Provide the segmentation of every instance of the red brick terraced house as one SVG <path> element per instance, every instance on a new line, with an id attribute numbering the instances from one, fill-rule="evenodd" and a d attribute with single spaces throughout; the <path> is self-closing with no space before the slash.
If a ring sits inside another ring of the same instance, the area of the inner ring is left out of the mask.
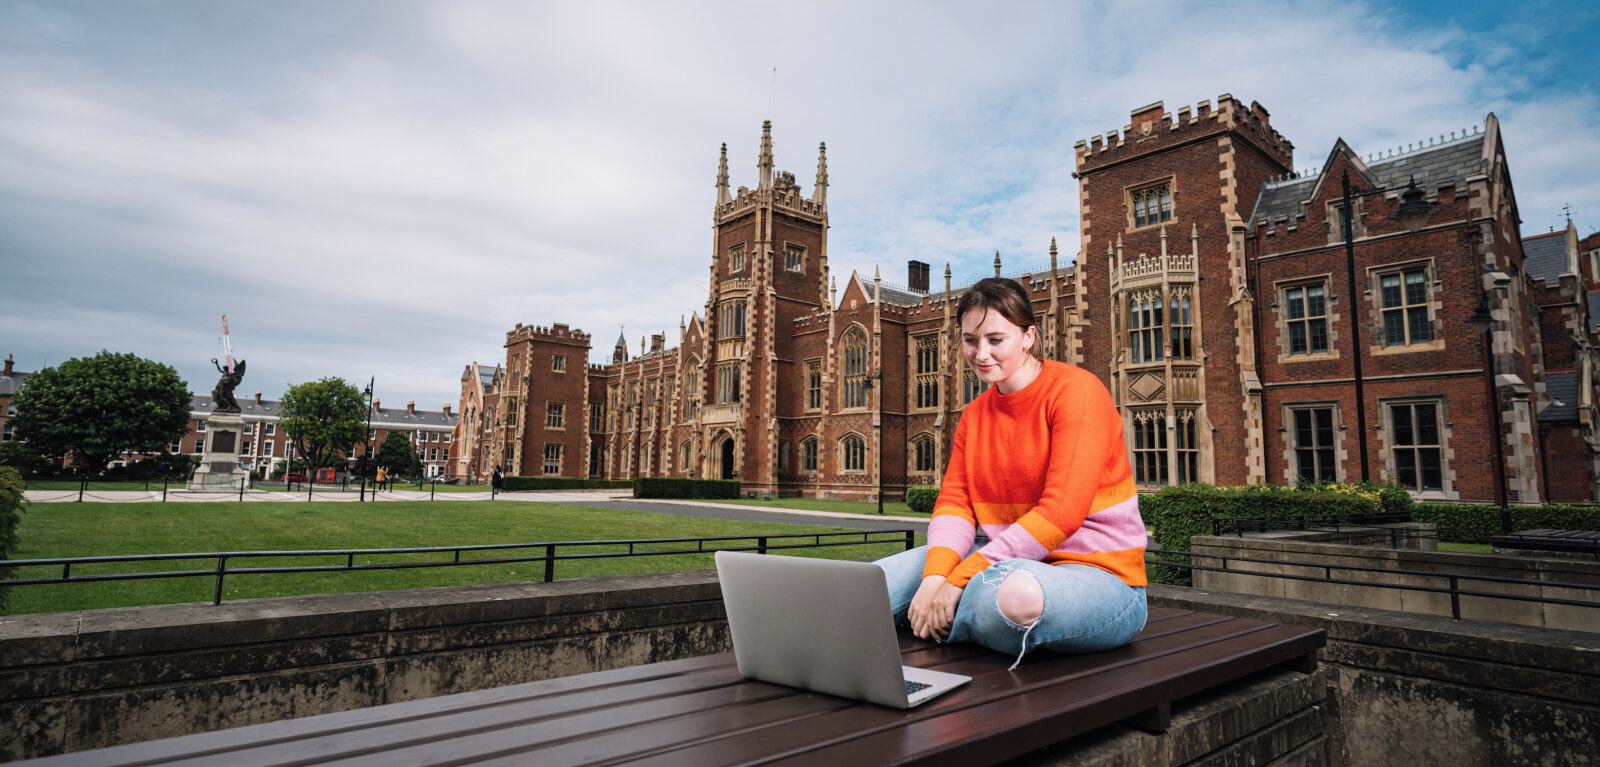
<path id="1" fill-rule="evenodd" d="M 1271 128 L 1268 110 L 1226 95 L 1169 113 L 1159 102 L 1133 111 L 1128 124 L 1075 145 L 1081 240 L 1074 264 L 1062 264 L 1052 241 L 1048 266 L 1010 274 L 1030 289 L 1040 324 L 1040 356 L 1079 365 L 1102 377 L 1122 413 L 1131 461 L 1142 490 L 1192 481 L 1229 485 L 1293 482 L 1299 476 L 1336 481 L 1393 478 L 1424 499 L 1494 503 L 1502 487 L 1510 503 L 1600 501 L 1592 365 L 1600 242 L 1572 243 L 1561 275 L 1526 265 L 1510 171 L 1497 120 L 1365 157 L 1338 140 L 1319 169 L 1296 173 L 1291 142 Z M 706 301 L 679 329 L 673 346 L 664 331 L 641 340 L 638 355 L 619 337 L 610 365 L 588 366 L 589 335 L 562 324 L 510 330 L 497 410 L 478 405 L 494 438 L 490 453 L 513 474 L 608 477 L 673 476 L 737 478 L 746 492 L 852 499 L 900 498 L 908 485 L 938 485 L 962 408 L 984 388 L 963 365 L 954 306 L 966 286 L 930 286 L 928 264 L 912 260 L 903 285 L 828 271 L 827 157 L 823 146 L 810 195 L 773 164 L 771 123 L 763 126 L 756 187 L 731 189 L 725 146 L 718 168 Z M 1393 217 L 1413 181 L 1430 213 L 1415 232 Z M 1353 272 L 1349 269 L 1341 219 L 1344 179 L 1352 186 Z M 460 410 L 489 396 L 469 366 Z M 1470 321 L 1482 304 L 1490 313 L 1485 336 Z"/>

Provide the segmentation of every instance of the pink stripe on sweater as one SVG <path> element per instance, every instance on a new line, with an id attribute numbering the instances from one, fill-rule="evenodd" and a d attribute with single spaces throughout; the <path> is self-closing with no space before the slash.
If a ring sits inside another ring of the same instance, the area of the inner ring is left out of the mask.
<path id="1" fill-rule="evenodd" d="M 975 540 L 975 530 L 971 522 L 959 516 L 947 514 L 936 516 L 930 521 L 927 536 L 928 546 L 933 547 L 942 546 L 950 549 L 964 557 L 970 551 Z"/>
<path id="2" fill-rule="evenodd" d="M 1112 552 L 1145 547 L 1147 542 L 1146 528 L 1139 514 L 1137 497 L 1135 496 L 1089 515 L 1078 530 L 1055 551 L 1078 554 L 1086 554 L 1096 552 Z"/>
<path id="3" fill-rule="evenodd" d="M 1041 562 L 1049 552 L 1043 545 L 1036 540 L 1020 525 L 1011 525 L 997 536 L 991 538 L 990 543 L 979 550 L 990 562 L 999 562 L 1008 559 L 1027 559 Z"/>

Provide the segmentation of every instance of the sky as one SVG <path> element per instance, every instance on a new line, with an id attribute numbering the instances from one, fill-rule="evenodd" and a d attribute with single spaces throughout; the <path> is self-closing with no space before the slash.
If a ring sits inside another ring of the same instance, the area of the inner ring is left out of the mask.
<path id="1" fill-rule="evenodd" d="M 948 262 L 958 286 L 986 275 L 998 250 L 1008 274 L 1046 265 L 1052 236 L 1070 261 L 1079 243 L 1073 143 L 1125 125 L 1132 109 L 1160 100 L 1170 112 L 1225 93 L 1266 106 L 1302 169 L 1319 167 L 1340 136 L 1363 155 L 1482 124 L 1490 111 L 1500 119 L 1525 236 L 1565 226 L 1567 205 L 1582 236 L 1600 225 L 1600 66 L 1584 45 L 1600 28 L 1598 7 L 1587 3 L 1070 2 L 648 2 L 109 0 L 0 1 L 0 350 L 27 372 L 107 348 L 173 365 L 197 394 L 211 391 L 226 313 L 236 356 L 250 362 L 240 393 L 276 398 L 290 385 L 331 376 L 374 387 L 387 408 L 414 399 L 421 410 L 457 403 L 465 364 L 502 362 L 504 334 L 517 324 L 564 323 L 593 335 L 593 362 L 606 362 L 620 332 L 636 354 L 643 335 L 676 330 L 706 302 L 718 147 L 727 143 L 732 186 L 754 186 L 762 120 L 772 119 L 776 161 L 811 193 L 819 143 L 827 142 L 830 268 L 841 286 L 852 272 L 904 285 L 907 260 L 930 262 L 936 284 Z"/>

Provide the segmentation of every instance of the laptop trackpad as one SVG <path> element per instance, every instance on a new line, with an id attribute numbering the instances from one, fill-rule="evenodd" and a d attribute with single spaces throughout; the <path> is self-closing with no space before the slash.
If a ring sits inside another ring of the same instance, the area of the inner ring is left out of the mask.
<path id="1" fill-rule="evenodd" d="M 972 679 L 968 676 L 936 671 L 907 666 L 902 666 L 908 692 L 908 707 L 914 706 L 954 689 Z"/>

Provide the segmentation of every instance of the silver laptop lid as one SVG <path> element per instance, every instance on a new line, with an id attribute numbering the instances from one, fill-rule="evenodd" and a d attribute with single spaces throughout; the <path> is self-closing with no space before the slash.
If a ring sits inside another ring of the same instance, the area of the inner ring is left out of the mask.
<path id="1" fill-rule="evenodd" d="M 900 654 L 891 614 L 886 578 L 882 568 L 866 563 L 718 551 L 715 556 L 739 671 L 746 677 L 902 708 L 907 704 Z"/>

